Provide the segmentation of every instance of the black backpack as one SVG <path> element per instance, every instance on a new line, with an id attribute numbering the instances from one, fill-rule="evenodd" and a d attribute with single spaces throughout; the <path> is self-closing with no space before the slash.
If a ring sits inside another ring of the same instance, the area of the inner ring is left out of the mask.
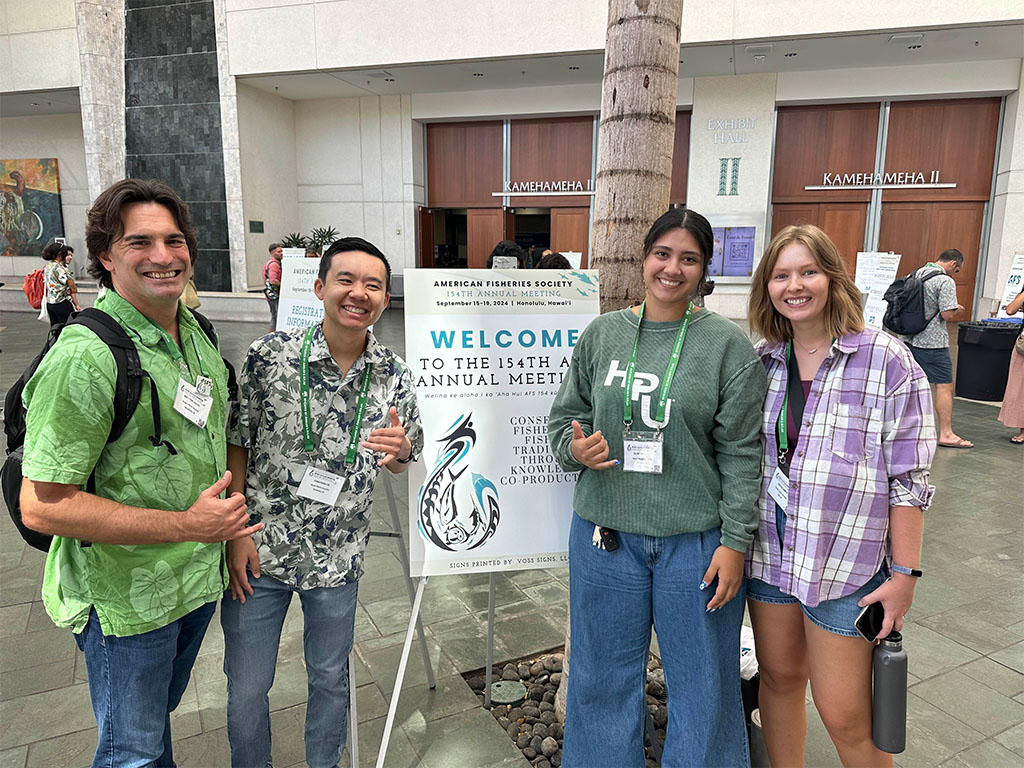
<path id="1" fill-rule="evenodd" d="M 888 288 L 883 297 L 888 306 L 883 316 L 883 327 L 894 333 L 907 336 L 919 333 L 925 329 L 938 312 L 929 317 L 925 317 L 924 283 L 933 278 L 945 274 L 944 270 L 938 269 L 919 278 L 916 271 L 904 277 L 897 278 Z"/>
<path id="2" fill-rule="evenodd" d="M 23 389 L 45 356 L 57 341 L 63 329 L 70 325 L 84 325 L 110 348 L 117 367 L 111 429 L 106 442 L 111 443 L 120 437 L 139 403 L 143 379 L 149 379 L 150 385 L 154 434 L 149 438 L 154 447 L 164 446 L 173 455 L 177 451 L 170 442 L 162 439 L 158 392 L 154 381 L 142 367 L 136 345 L 116 320 L 99 309 L 88 308 L 71 316 L 67 323 L 52 327 L 44 346 L 7 393 L 4 403 L 4 429 L 7 440 L 7 456 L 0 471 L 3 497 L 11 517 L 23 539 L 31 546 L 42 551 L 48 551 L 52 537 L 29 528 L 22 522 L 20 506 L 23 449 L 26 432 L 26 412 L 22 399 Z M 203 331 L 214 345 L 218 346 L 217 335 L 209 319 L 194 310 L 190 310 Z M 224 359 L 228 374 L 228 389 L 231 397 L 236 396 L 237 388 L 233 366 Z M 95 494 L 95 471 L 87 483 L 87 491 Z"/>

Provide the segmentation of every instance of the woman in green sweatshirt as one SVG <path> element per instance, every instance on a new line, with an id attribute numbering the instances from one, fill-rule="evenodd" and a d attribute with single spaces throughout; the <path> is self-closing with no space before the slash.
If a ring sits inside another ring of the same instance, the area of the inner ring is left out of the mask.
<path id="1" fill-rule="evenodd" d="M 643 243 L 644 302 L 640 306 L 600 315 L 582 335 L 550 414 L 549 434 L 555 456 L 565 471 L 579 471 L 569 545 L 572 647 L 563 757 L 565 767 L 644 766 L 643 737 L 646 703 L 643 684 L 652 622 L 657 632 L 669 697 L 669 720 L 662 766 L 744 766 L 749 763 L 737 668 L 741 622 L 744 555 L 758 522 L 756 506 L 760 483 L 760 419 L 767 378 L 746 335 L 731 321 L 692 304 L 691 299 L 707 276 L 713 234 L 707 219 L 694 212 L 675 208 L 655 221 Z"/>

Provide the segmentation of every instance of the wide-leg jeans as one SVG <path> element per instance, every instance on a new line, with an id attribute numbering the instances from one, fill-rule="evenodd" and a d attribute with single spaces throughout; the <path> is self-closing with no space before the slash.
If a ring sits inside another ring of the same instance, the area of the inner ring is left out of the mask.
<path id="1" fill-rule="evenodd" d="M 720 539 L 720 529 L 661 537 L 618 532 L 619 548 L 610 552 L 593 545 L 594 526 L 574 513 L 569 544 L 571 647 L 563 758 L 564 768 L 591 768 L 598 766 L 641 768 L 645 765 L 643 739 L 646 716 L 645 681 L 652 623 L 656 629 L 668 694 L 668 724 L 662 766 L 749 766 L 749 757 L 739 679 L 739 637 L 744 607 L 744 590 L 713 614 L 705 609 L 719 583 L 717 579 L 701 591 L 700 584 Z"/>
<path id="2" fill-rule="evenodd" d="M 311 768 L 335 768 L 345 745 L 349 693 L 348 660 L 352 647 L 358 582 L 337 587 L 302 590 L 263 574 L 259 579 L 249 578 L 254 591 L 243 604 L 226 595 L 222 602 L 221 619 L 225 642 L 224 669 L 228 682 L 227 727 L 233 768 L 263 768 L 271 764 L 271 737 L 268 693 L 273 683 L 283 624 L 293 593 L 298 593 L 304 616 L 303 644 L 308 683 L 308 694 L 305 733 L 306 761 Z"/>

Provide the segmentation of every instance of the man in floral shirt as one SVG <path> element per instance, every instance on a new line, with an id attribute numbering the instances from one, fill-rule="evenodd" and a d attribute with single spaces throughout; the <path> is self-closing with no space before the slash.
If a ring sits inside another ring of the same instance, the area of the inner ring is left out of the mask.
<path id="1" fill-rule="evenodd" d="M 348 694 L 348 657 L 352 647 L 358 580 L 363 572 L 363 554 L 369 534 L 373 486 L 382 467 L 398 474 L 421 453 L 423 439 L 410 370 L 400 358 L 378 342 L 368 330 L 388 304 L 391 274 L 386 257 L 374 246 L 358 237 L 336 241 L 322 258 L 314 290 L 325 306 L 322 325 L 273 333 L 253 343 L 240 376 L 239 404 L 233 411 L 228 434 L 228 463 L 234 474 L 232 489 L 246 494 L 253 518 L 266 526 L 259 535 L 233 542 L 228 551 L 231 596 L 223 601 L 221 617 L 225 638 L 225 672 L 228 677 L 228 730 L 233 766 L 268 766 L 272 758 L 268 696 L 273 680 L 282 626 L 293 593 L 298 592 L 304 612 L 304 651 L 309 689 L 305 731 L 306 761 L 311 768 L 336 767 L 344 747 Z"/>

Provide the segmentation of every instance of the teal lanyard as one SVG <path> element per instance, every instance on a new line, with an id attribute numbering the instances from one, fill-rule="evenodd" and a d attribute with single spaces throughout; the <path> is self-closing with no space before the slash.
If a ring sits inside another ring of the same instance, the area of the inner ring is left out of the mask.
<path id="1" fill-rule="evenodd" d="M 309 361 L 312 340 L 317 326 L 311 326 L 305 334 L 300 355 L 300 403 L 304 450 L 308 453 L 315 452 L 315 447 L 312 431 L 312 422 L 310 408 Z M 357 453 L 361 428 L 364 417 L 369 386 L 373 365 L 368 360 L 364 365 L 355 415 L 345 458 L 346 465 L 354 463 Z"/>
<path id="2" fill-rule="evenodd" d="M 694 304 L 690 302 L 678 329 L 669 363 L 660 388 L 658 401 L 654 420 L 661 425 L 665 420 L 669 392 L 679 361 L 688 326 L 692 315 Z M 640 328 L 642 324 L 645 306 L 645 301 L 641 306 L 631 354 L 627 365 L 624 400 L 624 423 L 627 429 L 632 425 L 632 411 L 633 389 L 637 362 Z"/>

